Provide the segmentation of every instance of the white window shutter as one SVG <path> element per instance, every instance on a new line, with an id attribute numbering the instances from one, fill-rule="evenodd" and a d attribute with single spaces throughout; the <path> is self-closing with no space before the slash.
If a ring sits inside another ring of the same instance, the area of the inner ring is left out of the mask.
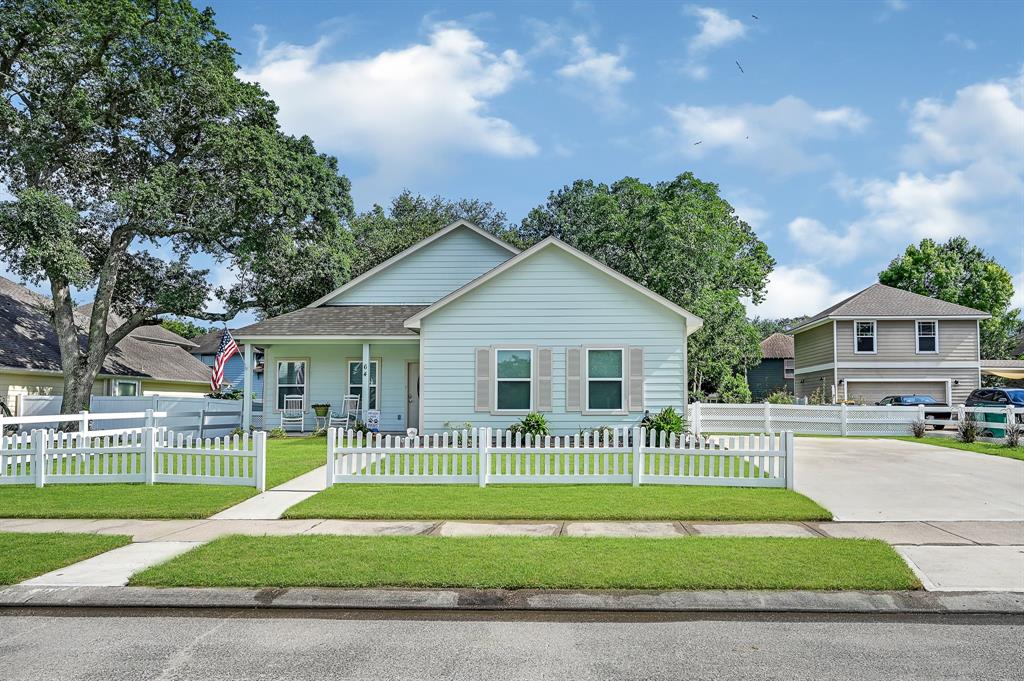
<path id="1" fill-rule="evenodd" d="M 644 410 L 644 348 L 640 346 L 631 346 L 629 349 L 629 375 L 627 391 L 628 391 L 628 408 L 629 412 L 638 411 Z"/>
<path id="2" fill-rule="evenodd" d="M 491 353 L 491 348 L 476 348 L 475 353 L 476 357 L 475 378 L 475 390 L 474 411 L 479 412 L 490 412 L 490 407 L 491 383 L 490 379 Z"/>
<path id="3" fill-rule="evenodd" d="M 581 347 L 568 347 L 565 349 L 566 383 L 565 389 L 566 399 L 565 408 L 567 412 L 581 412 Z"/>
<path id="4" fill-rule="evenodd" d="M 545 412 L 550 412 L 552 408 L 552 349 L 548 347 L 537 348 L 537 359 L 535 369 L 535 387 L 536 393 L 534 402 L 536 411 Z"/>

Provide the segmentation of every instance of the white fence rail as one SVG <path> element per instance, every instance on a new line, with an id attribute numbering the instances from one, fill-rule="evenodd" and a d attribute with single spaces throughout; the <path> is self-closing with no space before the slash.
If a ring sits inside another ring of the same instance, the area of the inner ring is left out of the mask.
<path id="1" fill-rule="evenodd" d="M 29 434 L 0 436 L 0 484 L 35 484 L 38 488 L 50 484 L 99 483 L 174 483 L 251 486 L 263 492 L 266 485 L 266 432 L 203 439 L 154 427 L 146 427 L 116 433 L 80 432 L 73 433 L 36 430 Z"/>
<path id="2" fill-rule="evenodd" d="M 139 396 L 132 397 L 94 396 L 90 400 L 89 414 L 121 414 L 120 418 L 106 424 L 110 430 L 145 426 L 138 418 L 133 418 L 127 415 L 151 410 L 162 415 L 156 424 L 176 431 L 201 437 L 226 435 L 241 425 L 242 401 L 199 397 Z M 62 396 L 40 396 L 34 395 L 21 397 L 21 414 L 7 419 L 8 424 L 28 417 L 49 416 L 58 417 L 62 404 Z M 58 418 L 31 421 L 35 426 L 49 429 L 58 427 Z"/>
<path id="3" fill-rule="evenodd" d="M 335 429 L 328 429 L 327 486 L 342 483 L 384 484 L 499 484 L 506 483 L 726 485 L 730 486 L 791 488 L 793 484 L 793 433 L 716 437 L 707 437 L 649 432 L 642 428 L 609 430 L 570 436 L 533 437 L 485 428 L 446 433 L 414 436 L 368 435 Z"/>
<path id="4" fill-rule="evenodd" d="M 951 408 L 916 406 L 838 405 L 803 405 L 695 403 L 690 406 L 688 417 L 691 429 L 696 433 L 768 432 L 787 431 L 812 435 L 911 435 L 914 422 L 922 421 L 931 426 L 955 429 L 964 420 L 970 418 L 991 434 L 987 439 L 999 441 L 1004 437 L 1004 424 L 1014 420 L 1021 422 L 1024 418 L 1024 409 L 1011 407 L 955 407 Z M 951 419 L 936 418 L 933 412 L 950 412 Z"/>

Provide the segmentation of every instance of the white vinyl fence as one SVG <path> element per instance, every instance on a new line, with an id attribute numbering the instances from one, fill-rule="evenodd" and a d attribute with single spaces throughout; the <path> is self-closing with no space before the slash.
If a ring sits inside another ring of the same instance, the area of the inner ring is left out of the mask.
<path id="1" fill-rule="evenodd" d="M 164 426 L 175 431 L 200 437 L 227 435 L 241 426 L 242 401 L 199 397 L 139 396 L 133 397 L 91 396 L 89 414 L 135 413 L 150 410 L 163 414 L 155 425 Z M 21 415 L 6 419 L 8 423 L 16 422 L 22 417 L 31 417 L 47 415 L 59 415 L 62 404 L 62 396 L 23 396 L 21 400 Z M 108 421 L 106 425 L 111 429 L 141 427 L 145 424 L 137 419 L 125 417 L 119 420 Z M 58 428 L 55 418 L 48 421 L 34 421 L 35 427 Z"/>
<path id="2" fill-rule="evenodd" d="M 73 433 L 36 430 L 29 434 L 0 435 L 0 484 L 34 484 L 37 488 L 49 484 L 88 483 L 175 483 L 250 486 L 265 491 L 266 461 L 266 432 L 203 439 L 154 427 L 147 427 L 113 433 L 79 432 Z"/>
<path id="3" fill-rule="evenodd" d="M 591 483 L 712 485 L 789 488 L 793 486 L 793 433 L 715 437 L 706 437 L 649 432 L 642 428 L 609 430 L 578 435 L 533 437 L 485 427 L 466 431 L 416 436 L 366 435 L 334 429 L 328 429 L 327 486 L 342 483 L 459 484 L 540 483 Z"/>

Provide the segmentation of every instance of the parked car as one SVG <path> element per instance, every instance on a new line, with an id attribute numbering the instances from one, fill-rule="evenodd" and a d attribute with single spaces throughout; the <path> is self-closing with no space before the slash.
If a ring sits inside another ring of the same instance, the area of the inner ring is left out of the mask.
<path id="1" fill-rule="evenodd" d="M 972 391 L 965 402 L 965 406 L 992 407 L 1005 407 L 1011 405 L 1015 407 L 1024 407 L 1024 389 L 1008 388 L 983 388 Z"/>
<path id="2" fill-rule="evenodd" d="M 877 405 L 890 406 L 912 406 L 925 405 L 925 417 L 937 420 L 951 420 L 951 411 L 948 404 L 940 402 L 930 395 L 896 395 L 894 396 L 888 396 L 876 403 Z M 946 426 L 940 425 L 934 425 L 935 430 L 941 430 Z"/>

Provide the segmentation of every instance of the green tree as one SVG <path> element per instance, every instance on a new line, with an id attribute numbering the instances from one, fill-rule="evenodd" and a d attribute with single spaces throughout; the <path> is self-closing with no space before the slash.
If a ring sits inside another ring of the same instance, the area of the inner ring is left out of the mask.
<path id="1" fill-rule="evenodd" d="M 186 339 L 192 339 L 206 334 L 213 330 L 213 328 L 207 328 L 189 321 L 179 319 L 167 318 L 160 321 L 160 325 L 164 328 Z"/>
<path id="2" fill-rule="evenodd" d="M 750 320 L 752 325 L 756 328 L 762 340 L 776 333 L 789 333 L 791 329 L 808 319 L 806 315 L 797 317 L 772 319 L 756 317 Z"/>
<path id="3" fill-rule="evenodd" d="M 185 0 L 7 0 L 0 4 L 0 179 L 15 197 L 0 204 L 0 256 L 21 278 L 49 283 L 64 376 L 64 412 L 85 409 L 96 376 L 107 353 L 136 327 L 162 313 L 225 321 L 245 307 L 271 313 L 310 300 L 347 277 L 349 236 L 341 221 L 352 212 L 348 180 L 338 174 L 336 159 L 317 154 L 310 139 L 282 135 L 276 123 L 277 107 L 258 85 L 240 81 L 229 37 L 215 26 L 212 10 L 198 11 Z M 204 254 L 239 275 L 235 286 L 213 290 L 206 280 L 207 271 L 189 265 L 196 254 Z M 73 315 L 72 288 L 94 289 L 94 303 L 86 326 L 78 329 Z M 225 301 L 227 312 L 216 314 L 204 309 L 212 294 Z M 112 311 L 125 321 L 108 327 Z"/>
<path id="4" fill-rule="evenodd" d="M 518 235 L 510 229 L 505 214 L 495 209 L 492 203 L 472 199 L 448 200 L 437 196 L 429 198 L 405 190 L 391 201 L 387 208 L 376 203 L 370 210 L 358 214 L 351 220 L 350 227 L 355 245 L 355 255 L 352 274 L 356 276 L 458 220 L 464 219 L 499 237 L 515 243 Z"/>
<path id="5" fill-rule="evenodd" d="M 745 404 L 751 402 L 752 396 L 747 382 L 744 376 L 739 374 L 731 374 L 724 377 L 720 384 L 719 392 L 722 402 L 727 403 L 740 403 Z"/>
<path id="6" fill-rule="evenodd" d="M 1008 271 L 993 258 L 961 236 L 956 236 L 941 244 L 926 238 L 916 245 L 909 245 L 903 254 L 891 261 L 888 267 L 879 274 L 879 281 L 883 284 L 991 313 L 992 318 L 981 322 L 981 357 L 988 359 L 1002 359 L 1010 357 L 1024 328 L 1019 309 L 1010 308 L 1014 291 L 1012 278 Z"/>
<path id="7" fill-rule="evenodd" d="M 689 339 L 689 379 L 693 392 L 716 390 L 724 378 L 761 360 L 758 331 L 747 321 L 741 298 L 763 301 L 767 278 L 775 264 L 766 247 L 719 194 L 717 186 L 685 173 L 669 181 L 649 184 L 627 177 L 609 186 L 583 179 L 550 194 L 546 203 L 532 210 L 519 227 L 523 240 L 529 244 L 553 235 L 705 319 L 705 326 Z"/>

